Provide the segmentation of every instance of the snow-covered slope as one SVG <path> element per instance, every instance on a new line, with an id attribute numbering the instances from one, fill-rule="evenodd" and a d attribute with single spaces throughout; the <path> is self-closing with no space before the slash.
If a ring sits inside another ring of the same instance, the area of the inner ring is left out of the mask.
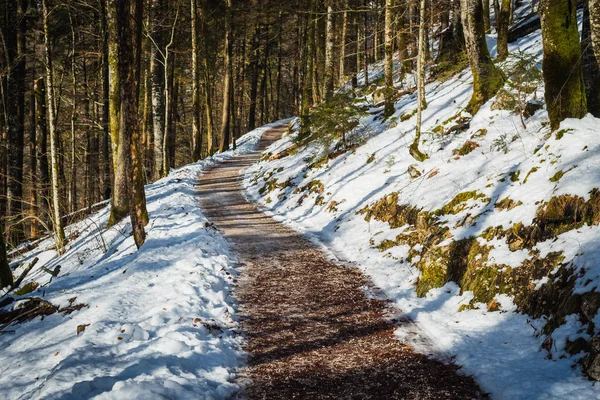
<path id="1" fill-rule="evenodd" d="M 371 105 L 370 112 L 352 134 L 364 136 L 367 143 L 350 151 L 327 158 L 328 151 L 317 141 L 293 151 L 290 155 L 257 164 L 247 170 L 245 179 L 248 195 L 281 220 L 317 238 L 339 256 L 364 270 L 384 297 L 392 299 L 396 312 L 391 318 L 411 318 L 430 339 L 426 343 L 415 341 L 413 325 L 401 323 L 397 335 L 425 352 L 452 358 L 498 399 L 600 398 L 600 386 L 583 376 L 579 361 L 586 354 L 597 355 L 588 342 L 600 329 L 595 292 L 600 285 L 600 237 L 598 197 L 593 188 L 600 188 L 600 120 L 589 115 L 582 120 L 564 120 L 560 132 L 550 132 L 546 110 L 537 111 L 523 126 L 517 112 L 503 110 L 502 100 L 492 99 L 465 125 L 470 116 L 462 111 L 470 99 L 472 78 L 468 69 L 447 80 L 426 85 L 428 106 L 424 113 L 423 151 L 431 157 L 423 163 L 416 163 L 407 150 L 414 137 L 416 94 L 404 95 L 396 104 L 396 115 L 384 122 L 381 117 L 382 108 Z M 522 52 L 541 62 L 541 34 L 536 32 L 511 45 L 511 54 Z M 266 151 L 276 155 L 293 145 L 297 124 L 291 133 Z M 526 96 L 529 101 L 543 99 L 542 83 Z M 374 65 L 370 77 L 381 75 L 381 65 Z M 489 36 L 490 49 L 495 49 L 495 37 Z M 502 66 L 507 70 L 515 58 Z"/>
<path id="2" fill-rule="evenodd" d="M 50 282 L 51 275 L 36 267 L 25 281 L 40 283 L 39 289 L 22 297 L 41 297 L 55 305 L 86 304 L 84 308 L 68 315 L 57 313 L 25 323 L 9 326 L 0 337 L 0 397 L 5 399 L 162 398 L 194 399 L 203 398 L 225 398 L 239 389 L 233 378 L 237 368 L 244 364 L 244 356 L 240 348 L 242 338 L 236 329 L 235 302 L 230 296 L 231 285 L 237 275 L 236 264 L 223 237 L 207 221 L 198 207 L 195 184 L 198 176 L 203 170 L 224 159 L 253 150 L 260 137 L 270 125 L 253 131 L 239 140 L 237 149 L 174 171 L 166 178 L 146 187 L 150 218 L 147 241 L 138 252 L 135 247 L 127 220 L 109 230 L 105 230 L 109 209 L 105 209 L 68 229 L 68 234 L 78 237 L 69 243 L 67 253 L 57 258 L 51 240 L 47 240 L 15 262 L 26 264 L 35 257 L 39 258 L 38 266 L 44 266 L 52 270 L 60 264 L 62 272 Z M 14 274 L 20 275 L 21 267 Z"/>

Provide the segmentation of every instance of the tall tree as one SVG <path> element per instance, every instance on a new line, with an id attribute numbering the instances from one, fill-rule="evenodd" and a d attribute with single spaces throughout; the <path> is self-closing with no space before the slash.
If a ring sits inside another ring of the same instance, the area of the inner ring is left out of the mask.
<path id="1" fill-rule="evenodd" d="M 26 42 L 25 33 L 25 13 L 28 3 L 24 0 L 13 0 L 6 3 L 7 22 L 5 44 L 5 55 L 7 59 L 8 69 L 6 88 L 7 142 L 8 167 L 7 172 L 7 215 L 13 218 L 13 222 L 9 226 L 9 236 L 12 242 L 18 243 L 23 237 L 22 223 L 20 223 L 23 197 L 23 167 L 24 127 L 25 107 L 24 100 L 25 86 L 24 82 L 25 76 L 25 46 Z"/>
<path id="2" fill-rule="evenodd" d="M 152 108 L 154 147 L 153 157 L 154 159 L 154 169 L 153 173 L 154 179 L 158 179 L 164 176 L 164 162 L 163 158 L 165 127 L 165 91 L 166 83 L 165 79 L 166 71 L 163 52 L 164 46 L 164 30 L 162 24 L 165 12 L 165 0 L 152 0 L 151 5 L 151 20 L 152 26 L 151 41 L 152 39 L 151 54 Z"/>
<path id="3" fill-rule="evenodd" d="M 545 85 L 545 96 L 550 123 L 553 130 L 558 128 L 561 121 L 567 118 L 582 118 L 587 112 L 585 89 L 581 65 L 581 51 L 579 34 L 577 24 L 577 15 L 576 2 L 569 0 L 541 0 L 539 7 L 541 22 L 544 54 L 542 68 Z"/>
<path id="4" fill-rule="evenodd" d="M 224 61 L 223 95 L 222 119 L 219 152 L 223 152 L 229 149 L 231 138 L 231 101 L 233 88 L 232 53 L 233 49 L 231 19 L 231 0 L 226 0 L 226 5 L 225 38 Z"/>
<path id="5" fill-rule="evenodd" d="M 462 22 L 467 50 L 473 77 L 473 94 L 467 108 L 470 113 L 475 114 L 483 104 L 496 94 L 499 89 L 504 85 L 505 79 L 503 74 L 500 69 L 495 66 L 490 56 L 486 40 L 482 8 L 482 0 L 461 0 L 462 12 Z"/>
<path id="6" fill-rule="evenodd" d="M 496 29 L 498 33 L 498 39 L 497 44 L 498 50 L 498 60 L 505 60 L 508 55 L 508 28 L 510 24 L 510 18 L 512 14 L 512 10 L 513 4 L 512 0 L 500 0 L 498 3 L 498 14 L 496 17 Z"/>
<path id="7" fill-rule="evenodd" d="M 596 117 L 600 118 L 600 57 L 596 58 L 592 41 L 589 2 L 586 0 L 584 3 L 584 7 L 582 33 L 581 47 L 582 51 L 582 65 L 583 75 L 586 92 L 587 110 Z"/>
<path id="8" fill-rule="evenodd" d="M 597 60 L 600 66 L 600 0 L 589 0 L 590 24 L 590 34 L 592 43 L 592 47 Z"/>
<path id="9" fill-rule="evenodd" d="M 193 116 L 192 121 L 192 161 L 196 162 L 201 159 L 202 151 L 202 143 L 200 110 L 200 80 L 199 57 L 199 51 L 198 40 L 199 36 L 198 29 L 197 0 L 191 0 L 191 41 L 192 47 L 191 51 L 192 55 L 191 59 L 192 65 L 192 112 Z"/>
<path id="10" fill-rule="evenodd" d="M 393 69 L 393 29 L 392 31 L 394 0 L 386 0 L 385 11 L 385 63 L 384 69 L 385 91 L 385 106 L 384 115 L 386 118 L 394 114 L 395 110 L 394 103 L 394 98 Z"/>
<path id="11" fill-rule="evenodd" d="M 59 143 L 58 133 L 56 129 L 56 117 L 53 62 L 49 24 L 49 10 L 47 4 L 47 0 L 42 0 L 42 9 L 43 19 L 45 64 L 46 72 L 45 76 L 46 82 L 46 100 L 48 115 L 48 125 L 50 138 L 52 183 L 51 182 L 53 210 L 53 224 L 56 237 L 57 253 L 63 254 L 66 240 L 62 217 L 60 199 L 59 170 L 59 153 L 58 149 Z"/>
<path id="12" fill-rule="evenodd" d="M 326 35 L 325 67 L 324 88 L 324 98 L 327 100 L 332 96 L 334 88 L 334 52 L 335 40 L 334 23 L 333 0 L 327 0 Z"/>
<path id="13" fill-rule="evenodd" d="M 412 157 L 421 162 L 426 160 L 428 157 L 419 150 L 419 145 L 421 132 L 422 118 L 422 112 L 425 107 L 426 109 L 425 88 L 425 72 L 426 54 L 425 35 L 426 25 L 425 16 L 426 0 L 420 0 L 420 19 L 419 26 L 418 47 L 417 70 L 417 89 L 418 93 L 417 110 L 417 121 L 415 131 L 415 138 L 409 150 Z"/>
<path id="14" fill-rule="evenodd" d="M 102 161 L 103 169 L 102 167 L 103 187 L 102 192 L 104 200 L 108 200 L 111 196 L 111 189 L 112 185 L 110 171 L 110 130 L 111 126 L 110 99 L 109 52 L 109 35 L 106 17 L 107 9 L 106 0 L 100 0 L 100 12 L 102 31 L 102 80 L 103 84 L 102 91 L 103 95 L 102 100 L 103 105 L 102 110 Z"/>

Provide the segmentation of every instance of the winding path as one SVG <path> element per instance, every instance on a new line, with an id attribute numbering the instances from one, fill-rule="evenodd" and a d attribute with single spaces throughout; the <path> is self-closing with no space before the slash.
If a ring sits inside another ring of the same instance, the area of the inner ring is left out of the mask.
<path id="1" fill-rule="evenodd" d="M 251 355 L 245 375 L 250 381 L 243 395 L 251 399 L 463 399 L 486 398 L 471 378 L 457 373 L 458 367 L 433 360 L 412 351 L 394 337 L 394 326 L 385 320 L 385 304 L 381 301 L 367 298 L 361 288 L 369 285 L 368 280 L 356 269 L 337 265 L 300 234 L 265 215 L 245 199 L 239 180 L 239 171 L 257 161 L 262 150 L 282 135 L 286 127 L 277 127 L 265 133 L 256 152 L 232 159 L 205 173 L 199 180 L 200 202 L 205 214 L 221 230 L 244 265 L 236 292 L 241 305 L 242 326 L 247 338 L 246 351 Z"/>

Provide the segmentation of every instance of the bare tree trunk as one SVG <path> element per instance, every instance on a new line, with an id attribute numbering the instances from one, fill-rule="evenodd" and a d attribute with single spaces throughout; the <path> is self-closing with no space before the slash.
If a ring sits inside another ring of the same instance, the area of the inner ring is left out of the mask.
<path id="1" fill-rule="evenodd" d="M 567 118 L 582 118 L 587 112 L 585 89 L 581 65 L 581 54 L 580 39 L 577 24 L 577 17 L 576 2 L 568 0 L 541 0 L 539 7 L 541 21 L 544 56 L 542 69 L 545 83 L 545 96 L 550 123 L 553 130 L 559 128 L 561 121 Z"/>
<path id="2" fill-rule="evenodd" d="M 227 9 L 226 14 L 224 64 L 223 98 L 222 119 L 219 151 L 222 152 L 229 150 L 231 138 L 231 105 L 232 79 L 233 74 L 232 67 L 232 52 L 233 46 L 231 34 L 231 0 L 227 0 L 226 5 Z"/>
<path id="3" fill-rule="evenodd" d="M 308 19 L 307 21 L 308 25 L 306 33 L 306 38 L 307 36 L 305 59 L 306 57 L 301 110 L 301 137 L 308 137 L 310 134 L 310 107 L 312 106 L 313 96 L 313 66 L 314 60 L 313 56 L 314 46 L 315 17 L 313 12 L 314 8 L 314 0 L 310 0 Z"/>
<path id="4" fill-rule="evenodd" d="M 501 0 L 498 6 L 499 10 L 496 16 L 497 34 L 497 47 L 498 51 L 497 58 L 499 60 L 505 60 L 508 56 L 508 34 L 510 21 L 510 17 L 512 13 L 512 0 Z"/>
<path id="5" fill-rule="evenodd" d="M 482 0 L 461 0 L 462 10 L 462 16 L 466 46 L 473 76 L 473 95 L 466 109 L 472 114 L 475 114 L 483 104 L 496 94 L 496 93 L 504 84 L 505 79 L 503 74 L 494 64 L 490 56 L 486 41 L 482 11 Z"/>
<path id="6" fill-rule="evenodd" d="M 198 43 L 198 34 L 197 7 L 197 0 L 191 0 L 191 12 L 192 60 L 192 115 L 192 161 L 196 162 L 201 159 L 202 151 L 202 139 L 200 121 L 200 79 Z"/>
<path id="7" fill-rule="evenodd" d="M 483 12 L 483 17 L 484 27 L 485 33 L 491 33 L 490 14 L 490 0 L 482 0 Z"/>
<path id="8" fill-rule="evenodd" d="M 333 20 L 334 20 L 333 9 L 333 0 L 327 0 L 326 40 L 325 63 L 324 90 L 323 89 L 325 101 L 327 100 L 332 96 L 334 88 L 334 55 L 333 55 L 335 43 L 335 36 Z"/>
<path id="9" fill-rule="evenodd" d="M 164 94 L 165 104 L 165 113 L 163 138 L 161 152 L 162 150 L 162 170 L 161 177 L 168 175 L 170 167 L 168 148 L 168 141 L 172 110 L 172 96 L 171 89 L 169 85 L 169 75 L 173 75 L 173 69 L 168 69 L 171 67 L 169 63 L 171 48 L 174 42 L 179 13 L 179 8 L 177 8 L 177 12 L 171 29 L 170 42 L 165 46 L 164 53 L 164 74 L 165 90 Z M 174 67 L 174 59 L 172 62 Z"/>
<path id="10" fill-rule="evenodd" d="M 76 42 L 76 36 L 71 13 L 71 8 L 69 5 L 68 10 L 68 14 L 71 32 L 71 68 L 72 98 L 71 123 L 71 146 L 70 150 L 71 156 L 70 162 L 71 174 L 69 193 L 69 211 L 72 213 L 77 211 L 77 179 L 76 156 L 76 131 L 75 126 L 77 118 L 77 91 L 76 68 L 76 50 L 75 46 Z"/>
<path id="11" fill-rule="evenodd" d="M 6 88 L 7 140 L 7 205 L 6 214 L 14 220 L 9 225 L 9 240 L 15 244 L 20 242 L 23 238 L 23 230 L 21 220 L 23 193 L 23 158 L 24 136 L 24 90 L 25 62 L 25 20 L 24 15 L 27 3 L 23 0 L 12 0 L 7 3 L 7 18 L 9 25 L 6 30 L 7 34 L 5 41 L 6 56 L 8 61 L 8 72 Z"/>
<path id="12" fill-rule="evenodd" d="M 385 9 L 385 56 L 384 69 L 385 91 L 384 95 L 385 97 L 385 106 L 384 115 L 386 119 L 395 113 L 394 98 L 393 67 L 393 32 L 392 28 L 393 20 L 393 16 L 394 0 L 386 0 Z"/>
<path id="13" fill-rule="evenodd" d="M 4 231 L 3 227 L 2 218 L 0 218 L 0 289 L 13 285 L 13 276 L 8 261 L 5 243 L 4 238 Z"/>
<path id="14" fill-rule="evenodd" d="M 41 78 L 34 80 L 35 107 L 36 115 L 36 153 L 39 191 L 39 216 L 44 222 L 50 219 L 50 177 L 47 150 L 47 118 L 46 97 L 44 80 Z"/>
<path id="15" fill-rule="evenodd" d="M 122 137 L 122 126 L 123 120 L 120 114 L 122 109 L 121 86 L 122 77 L 120 76 L 119 63 L 119 44 L 117 20 L 120 17 L 114 14 L 117 12 L 116 4 L 112 1 L 107 1 L 106 16 L 107 21 L 109 56 L 109 121 L 112 146 L 113 167 L 114 175 L 111 206 L 111 211 L 108 223 L 109 227 L 121 221 L 128 213 L 129 208 L 127 168 L 130 161 L 129 156 L 129 148 L 122 148 L 125 138 Z"/>
<path id="16" fill-rule="evenodd" d="M 419 150 L 419 145 L 421 132 L 422 118 L 422 112 L 425 107 L 426 109 L 425 88 L 425 66 L 426 60 L 425 35 L 426 25 L 425 14 L 426 0 L 420 0 L 420 18 L 418 44 L 417 75 L 417 89 L 418 93 L 417 116 L 417 121 L 416 125 L 415 138 L 410 148 L 410 153 L 413 158 L 420 162 L 426 161 L 427 156 Z"/>
<path id="17" fill-rule="evenodd" d="M 103 184 L 102 195 L 104 200 L 108 200 L 111 196 L 111 186 L 112 188 L 110 169 L 110 115 L 109 111 L 110 107 L 109 63 L 108 28 L 106 18 L 106 0 L 100 0 L 101 12 L 102 36 L 102 69 L 103 91 L 103 99 L 102 126 L 103 130 L 102 139 L 102 178 Z"/>
<path id="18" fill-rule="evenodd" d="M 592 47 L 598 63 L 600 66 L 600 0 L 589 0 L 590 24 L 590 34 L 592 43 Z"/>
<path id="19" fill-rule="evenodd" d="M 152 106 L 154 149 L 153 155 L 154 161 L 154 168 L 153 175 L 155 180 L 159 179 L 164 176 L 164 172 L 163 168 L 164 164 L 163 156 L 165 125 L 165 88 L 166 84 L 165 77 L 165 71 L 166 69 L 163 51 L 164 47 L 164 34 L 163 27 L 159 26 L 159 22 L 164 16 L 164 0 L 153 0 L 151 4 L 151 18 L 153 26 L 153 30 L 151 36 L 153 42 L 151 48 Z"/>
<path id="20" fill-rule="evenodd" d="M 206 24 L 205 24 L 203 11 L 201 6 L 199 5 L 198 11 L 200 12 L 200 31 L 201 31 L 204 44 L 202 47 L 202 64 L 204 71 L 204 100 L 205 122 L 207 142 L 207 147 L 206 152 L 209 157 L 214 154 L 215 141 L 214 134 L 213 107 L 212 103 L 211 86 L 212 79 L 211 79 L 210 75 L 206 42 Z"/>
<path id="21" fill-rule="evenodd" d="M 44 39 L 45 51 L 46 77 L 46 90 L 48 114 L 48 122 L 50 138 L 51 158 L 52 182 L 53 215 L 54 229 L 56 236 L 56 247 L 59 254 L 63 253 L 66 240 L 64 230 L 61 211 L 60 200 L 58 153 L 58 136 L 55 125 L 56 121 L 54 86 L 52 59 L 51 40 L 49 34 L 49 28 L 48 23 L 49 11 L 47 5 L 47 0 L 42 0 L 43 14 Z"/>
<path id="22" fill-rule="evenodd" d="M 248 130 L 251 131 L 256 128 L 256 107 L 258 91 L 259 68 L 260 60 L 260 56 L 259 52 L 260 46 L 260 40 L 261 30 L 260 23 L 258 20 L 255 22 L 256 26 L 251 52 L 252 56 L 251 62 L 252 64 L 251 69 L 250 98 L 249 109 Z"/>
<path id="23" fill-rule="evenodd" d="M 279 19 L 278 26 L 279 24 L 278 51 L 277 68 L 276 91 L 275 119 L 278 120 L 281 118 L 281 95 L 282 73 L 283 44 L 283 23 L 282 12 L 280 11 L 279 15 Z"/>
<path id="24" fill-rule="evenodd" d="M 340 47 L 339 70 L 339 86 L 343 85 L 346 81 L 346 72 L 345 68 L 346 60 L 346 49 L 348 17 L 348 10 L 347 12 L 348 4 L 348 0 L 344 0 L 342 4 L 343 9 L 342 26 L 342 30 L 340 42 Z"/>
<path id="25" fill-rule="evenodd" d="M 588 1 L 585 1 L 583 12 L 583 27 L 581 35 L 581 51 L 582 53 L 581 62 L 583 73 L 583 80 L 585 84 L 585 92 L 587 100 L 587 110 L 596 117 L 600 119 L 600 65 L 594 53 L 594 49 L 592 41 L 590 17 L 590 11 Z"/>
<path id="26" fill-rule="evenodd" d="M 29 174 L 30 182 L 29 213 L 32 218 L 30 224 L 30 237 L 35 238 L 39 235 L 39 224 L 36 219 L 38 216 L 38 193 L 39 191 L 37 171 L 37 148 L 36 115 L 36 106 L 35 89 L 32 87 L 30 94 L 30 100 L 29 104 L 30 108 L 30 123 L 29 146 Z"/>

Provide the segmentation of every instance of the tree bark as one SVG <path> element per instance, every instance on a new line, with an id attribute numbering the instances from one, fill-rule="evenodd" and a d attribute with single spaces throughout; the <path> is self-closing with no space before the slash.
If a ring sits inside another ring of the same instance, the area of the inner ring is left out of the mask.
<path id="1" fill-rule="evenodd" d="M 508 56 L 508 34 L 511 14 L 512 4 L 512 0 L 500 0 L 498 7 L 499 9 L 496 17 L 497 23 L 497 60 L 505 60 Z"/>
<path id="2" fill-rule="evenodd" d="M 153 176 L 155 180 L 159 179 L 164 176 L 164 172 L 163 168 L 164 164 L 163 156 L 165 127 L 165 88 L 166 84 L 165 77 L 165 63 L 163 51 L 164 51 L 164 31 L 162 26 L 159 26 L 159 22 L 164 16 L 164 0 L 152 0 L 151 7 L 151 19 L 153 26 L 151 37 L 153 43 L 151 47 L 152 105 L 154 148 L 153 156 L 154 160 Z"/>
<path id="3" fill-rule="evenodd" d="M 123 121 L 122 116 L 120 115 L 122 107 L 121 88 L 121 79 L 119 65 L 119 42 L 117 21 L 120 16 L 114 15 L 117 11 L 117 4 L 112 1 L 107 1 L 107 26 L 109 38 L 108 44 L 109 50 L 109 120 L 112 149 L 113 170 L 114 174 L 110 216 L 108 222 L 109 227 L 114 225 L 127 216 L 129 207 L 129 201 L 127 168 L 130 161 L 129 156 L 129 147 L 124 149 L 122 148 L 125 138 L 121 137 L 123 129 L 121 125 Z"/>
<path id="4" fill-rule="evenodd" d="M 48 114 L 48 124 L 50 137 L 51 159 L 53 214 L 54 229 L 56 236 L 56 247 L 59 254 L 63 253 L 66 240 L 65 236 L 61 210 L 60 200 L 58 148 L 58 134 L 55 126 L 56 120 L 53 71 L 51 42 L 48 23 L 49 11 L 47 5 L 47 0 L 42 0 L 43 16 L 44 41 L 46 72 L 46 90 Z"/>
<path id="5" fill-rule="evenodd" d="M 346 49 L 348 17 L 348 10 L 347 12 L 348 4 L 348 0 L 344 0 L 342 4 L 343 9 L 342 24 L 342 29 L 340 41 L 340 47 L 339 70 L 339 86 L 343 85 L 346 81 L 346 71 L 345 67 L 346 61 Z"/>
<path id="6" fill-rule="evenodd" d="M 577 24 L 577 17 L 576 2 L 569 0 L 541 0 L 539 10 L 541 21 L 544 56 L 542 67 L 545 85 L 545 98 L 552 130 L 558 129 L 561 121 L 567 118 L 582 118 L 587 112 L 585 89 L 581 65 L 581 51 L 579 34 Z"/>
<path id="7" fill-rule="evenodd" d="M 309 0 L 309 12 L 307 22 L 306 39 L 306 51 L 305 55 L 306 59 L 304 76 L 302 100 L 301 111 L 301 132 L 300 136 L 303 138 L 310 136 L 310 109 L 313 103 L 313 62 L 314 64 L 313 52 L 314 46 L 315 17 L 313 12 L 314 8 L 314 0 Z"/>
<path id="8" fill-rule="evenodd" d="M 415 138 L 409 150 L 411 156 L 421 163 L 426 160 L 428 157 L 419 150 L 419 145 L 421 133 L 422 117 L 422 112 L 425 107 L 426 109 L 425 88 L 425 69 L 426 57 L 425 34 L 426 27 L 425 14 L 426 0 L 420 0 L 420 17 L 418 43 L 417 76 L 417 90 L 418 94 L 417 115 L 417 121 L 415 131 Z"/>
<path id="9" fill-rule="evenodd" d="M 110 112 L 109 114 L 110 105 L 109 60 L 108 30 L 106 18 L 106 0 L 100 0 L 101 12 L 102 38 L 102 73 L 103 91 L 102 134 L 102 178 L 103 184 L 102 195 L 104 200 L 111 198 L 111 189 L 112 185 L 111 181 L 110 164 Z"/>
<path id="10" fill-rule="evenodd" d="M 2 218 L 0 218 L 0 289 L 10 286 L 12 286 L 14 282 L 12 272 L 9 265 L 7 255 L 5 243 L 4 238 L 4 231 L 3 227 Z"/>
<path id="11" fill-rule="evenodd" d="M 467 50 L 473 76 L 473 95 L 467 107 L 468 112 L 475 114 L 483 104 L 496 94 L 496 93 L 504 84 L 505 79 L 503 74 L 494 64 L 490 56 L 486 40 L 484 26 L 481 0 L 461 0 L 462 10 L 462 22 L 464 29 L 464 33 Z"/>
<path id="12" fill-rule="evenodd" d="M 71 8 L 69 5 L 68 10 L 68 14 L 71 32 L 71 78 L 72 90 L 71 94 L 72 98 L 71 121 L 71 134 L 70 163 L 71 175 L 69 191 L 69 211 L 73 213 L 78 210 L 77 201 L 77 179 L 76 156 L 76 131 L 75 127 L 77 118 L 77 90 L 76 67 L 76 36 L 71 13 Z"/>
<path id="13" fill-rule="evenodd" d="M 334 86 L 334 53 L 335 40 L 333 6 L 333 0 L 327 0 L 327 9 L 326 32 L 325 66 L 324 87 L 324 96 L 325 100 L 330 99 L 333 94 Z"/>
<path id="14" fill-rule="evenodd" d="M 581 46 L 582 52 L 582 66 L 584 82 L 586 91 L 587 109 L 595 117 L 600 118 L 600 67 L 599 60 L 595 57 L 593 45 L 592 41 L 589 3 L 592 3 L 593 0 L 584 2 L 584 9 Z M 600 6 L 600 3 L 596 5 Z"/>
<path id="15" fill-rule="evenodd" d="M 200 79 L 198 43 L 198 37 L 197 4 L 197 0 L 191 0 L 191 30 L 192 56 L 191 60 L 192 64 L 192 144 L 192 162 L 196 162 L 200 160 L 202 153 L 202 142 L 200 114 Z"/>
<path id="16" fill-rule="evenodd" d="M 436 61 L 438 65 L 438 70 L 443 70 L 457 65 L 465 58 L 465 39 L 461 17 L 460 5 L 459 0 L 451 0 L 448 6 L 448 10 L 443 13 L 447 16 L 447 27 L 443 29 L 440 36 L 439 49 Z"/>
<path id="17" fill-rule="evenodd" d="M 490 0 L 482 0 L 483 12 L 483 17 L 484 27 L 485 33 L 491 33 L 490 14 Z"/>
<path id="18" fill-rule="evenodd" d="M 38 215 L 44 222 L 50 219 L 50 206 L 51 202 L 50 195 L 50 176 L 47 151 L 47 140 L 48 136 L 47 127 L 47 120 L 46 93 L 44 79 L 40 78 L 34 81 L 35 108 L 36 116 L 36 155 L 38 176 L 39 200 L 39 211 Z"/>
<path id="19" fill-rule="evenodd" d="M 598 63 L 600 66 L 600 0 L 589 0 L 590 24 L 590 34 L 592 42 L 592 47 Z"/>
<path id="20" fill-rule="evenodd" d="M 219 152 L 223 152 L 229 150 L 231 138 L 231 97 L 233 76 L 232 65 L 232 56 L 233 44 L 231 34 L 231 0 L 227 0 L 226 3 L 227 11 L 226 9 L 225 36 L 224 65 L 223 92 L 223 100 L 222 117 Z"/>
<path id="21" fill-rule="evenodd" d="M 394 0 L 386 0 L 385 11 L 385 25 L 384 29 L 385 33 L 385 54 L 384 71 L 385 91 L 384 95 L 385 99 L 384 116 L 386 119 L 395 113 L 394 97 L 393 68 L 393 32 L 392 28 L 393 20 L 393 16 Z"/>
<path id="22" fill-rule="evenodd" d="M 24 82 L 25 72 L 25 18 L 26 2 L 22 0 L 12 0 L 7 3 L 6 8 L 8 24 L 6 31 L 5 45 L 8 70 L 6 88 L 7 140 L 7 204 L 6 215 L 13 219 L 8 227 L 10 241 L 16 244 L 23 240 L 23 232 L 21 220 L 23 193 L 23 158 L 24 136 L 24 96 L 25 86 Z"/>

